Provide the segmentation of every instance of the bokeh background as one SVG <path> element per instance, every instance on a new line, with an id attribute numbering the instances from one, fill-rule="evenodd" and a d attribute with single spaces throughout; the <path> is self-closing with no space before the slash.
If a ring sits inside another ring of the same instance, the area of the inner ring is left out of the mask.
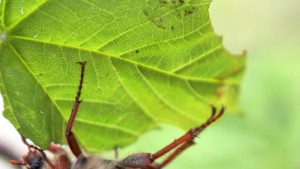
<path id="1" fill-rule="evenodd" d="M 196 139 L 197 144 L 178 157 L 168 168 L 173 169 L 249 169 L 300 169 L 300 51 L 300 0 L 253 0 L 249 1 L 233 0 L 213 0 L 210 10 L 213 25 L 217 34 L 222 35 L 224 39 L 224 44 L 232 53 L 240 53 L 245 49 L 248 54 L 247 70 L 240 91 L 240 106 L 243 111 L 243 115 L 232 115 L 226 114 L 219 123 L 213 125 Z M 120 157 L 133 153 L 143 151 L 154 152 L 186 132 L 172 126 L 164 125 L 161 129 L 149 132 L 143 136 L 135 143 L 126 148 L 120 150 Z M 19 136 L 11 125 L 1 116 L 0 121 L 0 143 L 14 154 L 23 154 L 25 150 L 21 143 Z M 11 169 L 6 158 L 0 156 L 0 169 Z M 0 111 L 3 111 L 3 103 L 1 98 L 0 103 Z M 112 153 L 106 153 L 105 156 L 112 156 Z"/>

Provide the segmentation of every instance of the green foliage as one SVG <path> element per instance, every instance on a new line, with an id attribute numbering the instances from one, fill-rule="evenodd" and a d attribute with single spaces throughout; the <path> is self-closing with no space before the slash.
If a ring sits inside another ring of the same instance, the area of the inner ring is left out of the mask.
<path id="1" fill-rule="evenodd" d="M 57 143 L 64 143 L 64 129 L 73 105 L 79 79 L 80 67 L 74 63 L 81 61 L 87 61 L 87 65 L 82 96 L 83 100 L 74 127 L 74 131 L 81 144 L 90 151 L 97 151 L 109 149 L 115 146 L 124 146 L 134 141 L 144 132 L 157 126 L 158 122 L 168 123 L 186 129 L 200 123 L 210 115 L 209 104 L 225 104 L 229 110 L 236 110 L 236 94 L 245 60 L 243 56 L 234 56 L 224 49 L 221 43 L 221 38 L 215 35 L 210 22 L 208 11 L 210 1 L 206 0 L 159 0 L 155 1 L 137 0 L 96 0 L 90 1 L 80 0 L 51 0 L 9 1 L 2 0 L 0 4 L 1 19 L 0 66 L 0 89 L 4 99 L 5 107 L 4 114 L 19 131 L 23 135 L 29 138 L 42 148 L 46 148 L 52 140 Z"/>

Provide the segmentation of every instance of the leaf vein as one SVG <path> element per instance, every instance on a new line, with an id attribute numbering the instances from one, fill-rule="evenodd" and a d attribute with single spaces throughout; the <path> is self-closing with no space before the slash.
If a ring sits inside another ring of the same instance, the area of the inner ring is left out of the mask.
<path id="1" fill-rule="evenodd" d="M 165 105 L 175 112 L 176 112 L 181 115 L 191 119 L 195 119 L 195 118 L 190 116 L 185 113 L 181 112 L 181 110 L 176 107 L 175 107 L 168 103 L 168 101 L 163 98 L 151 85 L 147 79 L 141 71 L 137 65 L 136 67 L 136 71 L 140 74 L 142 78 L 149 88 L 158 99 Z"/>
<path id="2" fill-rule="evenodd" d="M 40 8 L 48 2 L 50 1 L 48 0 L 46 0 L 44 1 L 31 11 L 27 13 L 24 17 L 20 19 L 16 22 L 8 27 L 8 30 L 12 30 L 14 28 L 22 22 L 28 18 L 30 17 L 28 16 L 31 16 L 36 10 Z"/>
<path id="3" fill-rule="evenodd" d="M 139 135 L 139 133 L 134 132 L 134 131 L 123 128 L 108 124 L 104 123 L 93 123 L 89 121 L 79 118 L 77 118 L 76 121 L 80 123 L 83 123 L 91 125 L 100 127 L 104 127 L 115 130 L 123 132 L 131 135 L 135 137 L 138 137 Z"/>
<path id="4" fill-rule="evenodd" d="M 151 22 L 153 21 L 149 20 L 145 22 L 135 26 L 117 35 L 109 40 L 105 43 L 98 47 L 98 50 L 102 50 L 100 49 L 104 47 L 107 45 L 117 39 L 129 32 L 132 31 L 134 31 L 139 28 L 146 25 L 146 24 L 153 23 Z M 183 6 L 178 6 L 180 7 L 177 7 L 173 9 L 168 11 L 163 14 L 152 19 L 153 20 L 157 19 L 161 17 L 163 17 L 181 8 L 183 8 Z"/>
<path id="5" fill-rule="evenodd" d="M 194 81 L 200 81 L 208 83 L 214 83 L 212 84 L 219 83 L 219 79 L 211 78 L 205 78 L 195 77 L 185 76 L 178 74 L 171 73 L 161 69 L 156 68 L 151 66 L 145 65 L 135 61 L 124 58 L 120 58 L 120 57 L 103 52 L 99 51 L 92 51 L 92 52 L 100 55 L 106 57 L 110 59 L 113 58 L 119 60 L 121 60 L 134 65 L 137 65 L 144 68 L 159 72 L 159 73 L 185 80 L 186 79 Z M 89 52 L 91 52 L 90 50 L 85 48 L 79 47 L 70 46 L 61 44 L 56 44 L 51 42 L 47 42 L 41 41 L 37 39 L 30 38 L 19 36 L 12 36 L 12 37 L 17 39 L 31 41 L 37 43 L 49 44 L 50 45 L 64 47 L 72 49 L 74 49 Z"/>
<path id="6" fill-rule="evenodd" d="M 204 59 L 212 53 L 222 48 L 222 45 L 219 45 L 202 54 L 195 58 L 189 62 L 187 62 L 187 63 L 177 67 L 178 68 L 174 68 L 173 70 L 170 71 L 173 73 L 177 73 L 182 70 L 188 67 L 189 66 L 193 65 L 194 63 L 200 60 Z"/>
<path id="7" fill-rule="evenodd" d="M 153 46 L 153 45 L 157 45 L 157 44 L 169 42 L 178 40 L 183 39 L 197 32 L 200 32 L 201 35 L 202 33 L 198 30 L 200 30 L 209 24 L 210 24 L 210 21 L 208 21 L 200 27 L 196 29 L 195 30 L 190 32 L 187 34 L 177 37 L 171 39 L 167 39 L 159 41 L 157 41 L 153 43 L 147 44 L 138 48 L 129 50 L 128 51 L 124 51 L 124 52 L 118 54 L 122 57 L 125 58 L 126 54 L 129 53 L 130 53 L 137 50 L 137 49 L 141 49 Z"/>
<path id="8" fill-rule="evenodd" d="M 63 117 L 62 112 L 56 102 L 54 102 L 54 100 L 49 96 L 48 92 L 45 91 L 47 91 L 43 86 L 41 83 L 36 77 L 32 71 L 28 66 L 24 60 L 22 58 L 15 48 L 11 45 L 13 44 L 9 44 L 10 46 L 10 47 L 19 59 L 20 61 L 32 76 L 33 78 L 36 82 L 37 83 L 41 86 L 42 89 L 51 101 L 62 117 Z M 52 130 L 51 128 L 50 130 Z"/>
<path id="9" fill-rule="evenodd" d="M 154 120 L 153 116 L 148 113 L 149 112 L 145 110 L 145 109 L 136 99 L 128 90 L 125 86 L 125 85 L 121 79 L 119 75 L 117 70 L 116 69 L 115 65 L 114 65 L 112 60 L 111 59 L 110 57 L 110 61 L 116 75 L 118 80 L 122 86 L 125 91 L 128 95 L 135 103 L 151 120 Z"/>

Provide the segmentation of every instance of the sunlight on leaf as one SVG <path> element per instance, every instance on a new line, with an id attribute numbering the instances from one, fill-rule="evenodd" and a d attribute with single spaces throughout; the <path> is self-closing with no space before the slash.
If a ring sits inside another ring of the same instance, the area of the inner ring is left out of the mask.
<path id="1" fill-rule="evenodd" d="M 209 104 L 220 106 L 222 101 L 229 109 L 235 108 L 236 93 L 231 91 L 237 90 L 244 65 L 245 59 L 244 55 L 231 55 L 222 45 L 222 40 L 213 32 L 208 13 L 210 1 L 206 0 L 183 0 L 174 1 L 166 0 L 152 1 L 140 0 L 114 1 L 44 0 L 32 1 L 2 1 L 1 4 L 0 89 L 4 99 L 5 106 L 4 115 L 21 133 L 43 148 L 47 147 L 51 141 L 58 143 L 65 143 L 64 132 L 65 126 L 72 108 L 79 80 L 80 67 L 74 63 L 81 61 L 87 61 L 85 77 L 82 94 L 82 102 L 74 128 L 74 132 L 82 145 L 89 151 L 97 151 L 109 149 L 115 146 L 124 146 L 136 140 L 140 135 L 157 126 L 159 122 L 171 124 L 186 129 L 204 121 L 210 114 Z"/>

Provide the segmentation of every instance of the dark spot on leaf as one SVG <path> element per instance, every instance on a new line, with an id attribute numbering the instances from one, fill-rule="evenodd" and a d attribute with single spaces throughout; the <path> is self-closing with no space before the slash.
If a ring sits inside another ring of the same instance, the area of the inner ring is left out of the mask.
<path id="1" fill-rule="evenodd" d="M 175 16 L 176 14 L 177 18 L 182 19 L 182 12 L 180 10 L 176 9 L 175 12 Z"/>
<path id="2" fill-rule="evenodd" d="M 139 53 L 139 50 L 136 50 L 135 53 Z"/>
<path id="3" fill-rule="evenodd" d="M 160 0 L 157 2 L 161 5 L 159 6 L 164 6 L 168 4 L 167 0 Z"/>
<path id="4" fill-rule="evenodd" d="M 149 0 L 148 2 L 147 0 L 147 5 L 143 10 L 143 11 L 145 15 L 157 28 L 164 29 L 167 27 L 171 27 L 164 21 L 169 20 L 171 20 L 168 18 L 172 15 L 176 15 L 174 16 L 180 17 L 183 15 L 183 11 L 182 11 L 179 9 L 178 8 L 183 5 L 184 1 L 185 0 L 160 0 L 152 1 L 154 0 Z M 175 9 L 175 13 L 169 11 L 174 11 Z M 166 15 L 164 15 L 168 13 L 170 14 Z"/>
<path id="5" fill-rule="evenodd" d="M 164 22 L 162 18 L 156 18 L 152 21 L 158 28 L 165 29 Z"/>
<path id="6" fill-rule="evenodd" d="M 147 11 L 145 10 L 143 10 L 144 13 L 147 17 L 149 15 Z"/>
<path id="7" fill-rule="evenodd" d="M 229 86 L 224 85 L 226 84 L 221 84 L 221 85 L 214 94 L 214 95 L 216 98 L 220 98 L 226 91 L 228 87 Z"/>
<path id="8" fill-rule="evenodd" d="M 194 6 L 193 6 L 189 8 L 184 10 L 184 16 L 186 16 L 194 14 L 197 10 L 198 9 Z"/>

